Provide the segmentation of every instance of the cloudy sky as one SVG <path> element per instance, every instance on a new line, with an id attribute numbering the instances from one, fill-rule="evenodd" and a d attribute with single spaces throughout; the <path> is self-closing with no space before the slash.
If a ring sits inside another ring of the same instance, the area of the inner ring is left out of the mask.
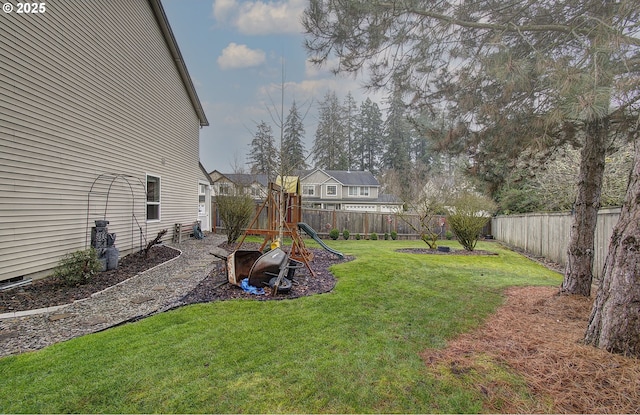
<path id="1" fill-rule="evenodd" d="M 244 165 L 252 137 L 259 122 L 264 121 L 272 125 L 275 137 L 279 137 L 279 130 L 271 119 L 279 114 L 282 89 L 284 84 L 285 117 L 294 98 L 301 112 L 309 111 L 305 118 L 306 138 L 305 144 L 307 151 L 311 148 L 317 124 L 318 103 L 329 89 L 337 92 L 340 101 L 350 90 L 358 104 L 366 99 L 360 82 L 352 77 L 336 77 L 327 70 L 315 68 L 308 63 L 300 21 L 307 0 L 162 0 L 163 6 L 210 124 L 202 129 L 200 135 L 200 159 L 207 171 L 217 170 L 230 173 L 236 165 Z"/>

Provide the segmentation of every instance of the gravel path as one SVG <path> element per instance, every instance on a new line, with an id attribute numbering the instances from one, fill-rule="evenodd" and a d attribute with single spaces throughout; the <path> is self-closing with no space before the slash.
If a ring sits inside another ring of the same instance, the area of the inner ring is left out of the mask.
<path id="1" fill-rule="evenodd" d="M 122 323 L 135 320 L 165 311 L 179 305 L 178 301 L 195 288 L 217 265 L 218 259 L 208 253 L 213 252 L 227 254 L 216 247 L 227 238 L 222 235 L 209 234 L 204 240 L 189 240 L 179 244 L 167 244 L 183 252 L 177 258 L 141 273 L 119 284 L 97 293 L 88 298 L 40 314 L 4 318 L 0 319 L 0 356 L 16 354 L 40 349 L 52 344 L 90 333 L 97 332 Z"/>

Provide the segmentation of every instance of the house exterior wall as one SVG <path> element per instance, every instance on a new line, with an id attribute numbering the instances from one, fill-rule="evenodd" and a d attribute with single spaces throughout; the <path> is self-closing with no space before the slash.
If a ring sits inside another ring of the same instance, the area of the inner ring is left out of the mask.
<path id="1" fill-rule="evenodd" d="M 321 193 L 321 189 L 322 183 L 326 182 L 330 177 L 326 174 L 319 170 L 317 170 L 309 175 L 301 179 L 301 185 L 303 188 L 303 196 L 304 194 L 304 186 L 313 186 L 314 196 L 312 197 L 320 197 Z"/>
<path id="2" fill-rule="evenodd" d="M 93 220 L 105 218 L 110 221 L 109 231 L 117 234 L 116 245 L 122 254 L 138 248 L 165 228 L 170 239 L 174 223 L 192 222 L 198 218 L 199 166 L 199 119 L 149 2 L 145 0 L 120 2 L 69 1 L 48 3 L 46 13 L 37 15 L 0 14 L 0 191 L 0 280 L 50 271 L 64 254 L 88 247 Z M 146 175 L 160 177 L 160 220 L 146 221 Z"/>
<path id="3" fill-rule="evenodd" d="M 262 175 L 240 174 L 224 174 L 215 170 L 208 174 L 213 184 L 212 196 L 225 195 L 248 195 L 257 201 L 262 200 L 267 196 L 267 187 L 261 183 L 266 177 L 261 178 Z"/>
<path id="4" fill-rule="evenodd" d="M 334 209 L 364 212 L 394 212 L 398 207 L 394 205 L 380 204 L 380 187 L 368 184 L 356 183 L 342 183 L 329 174 L 321 170 L 316 170 L 301 179 L 301 185 L 303 193 L 303 203 L 308 207 L 333 210 Z M 335 186 L 336 190 L 335 196 L 328 193 L 328 186 Z M 366 187 L 368 195 L 362 195 L 360 189 Z M 357 195 L 350 194 L 350 188 L 355 188 L 357 191 Z M 309 189 L 313 189 L 313 195 L 309 195 Z"/>
<path id="5" fill-rule="evenodd" d="M 339 202 L 343 197 L 343 190 L 341 185 L 335 179 L 330 179 L 321 184 L 320 189 L 320 197 L 330 203 L 333 201 Z M 333 191 L 334 191 L 335 189 L 335 195 Z"/>

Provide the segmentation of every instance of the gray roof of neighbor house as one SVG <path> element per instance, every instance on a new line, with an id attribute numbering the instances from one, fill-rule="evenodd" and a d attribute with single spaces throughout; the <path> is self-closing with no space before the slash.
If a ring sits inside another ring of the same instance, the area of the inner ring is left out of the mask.
<path id="1" fill-rule="evenodd" d="M 160 0 L 148 0 L 154 12 L 157 21 L 171 53 L 175 64 L 183 82 L 190 99 L 199 119 L 200 126 L 208 126 L 209 124 L 200 101 L 198 97 L 194 86 L 172 31 Z"/>
<path id="2" fill-rule="evenodd" d="M 328 174 L 344 185 L 378 186 L 379 186 L 379 183 L 372 173 L 367 171 L 347 171 L 327 170 L 323 170 Z"/>
<path id="3" fill-rule="evenodd" d="M 317 169 L 315 170 L 300 172 L 300 176 L 303 178 L 318 170 L 322 171 L 335 179 L 343 185 L 374 186 L 379 186 L 380 184 L 370 171 L 358 171 L 336 170 L 331 170 Z"/>
<path id="4" fill-rule="evenodd" d="M 223 176 L 235 184 L 242 185 L 249 185 L 255 182 L 261 185 L 266 187 L 268 184 L 268 179 L 267 175 L 263 174 L 256 174 L 234 173 L 226 174 L 222 173 Z"/>

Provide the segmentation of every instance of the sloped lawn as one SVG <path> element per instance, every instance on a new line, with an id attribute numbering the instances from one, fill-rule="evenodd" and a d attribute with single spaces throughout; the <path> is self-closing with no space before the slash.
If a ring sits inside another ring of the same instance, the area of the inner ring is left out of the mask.
<path id="1" fill-rule="evenodd" d="M 424 243 L 417 241 L 328 241 L 331 246 L 357 259 L 332 268 L 339 282 L 331 293 L 283 301 L 234 300 L 189 306 L 117 328 L 65 342 L 37 352 L 0 359 L 0 413 L 150 413 L 154 412 L 175 413 L 471 413 L 483 410 L 483 392 L 444 380 L 428 369 L 420 354 L 429 348 L 443 348 L 448 340 L 477 327 L 503 302 L 503 289 L 515 285 L 559 285 L 562 276 L 494 243 L 478 243 L 478 249 L 499 253 L 491 256 L 430 255 L 396 252 L 403 248 L 422 248 Z M 517 385 L 523 380 L 500 369 L 500 376 Z"/>

